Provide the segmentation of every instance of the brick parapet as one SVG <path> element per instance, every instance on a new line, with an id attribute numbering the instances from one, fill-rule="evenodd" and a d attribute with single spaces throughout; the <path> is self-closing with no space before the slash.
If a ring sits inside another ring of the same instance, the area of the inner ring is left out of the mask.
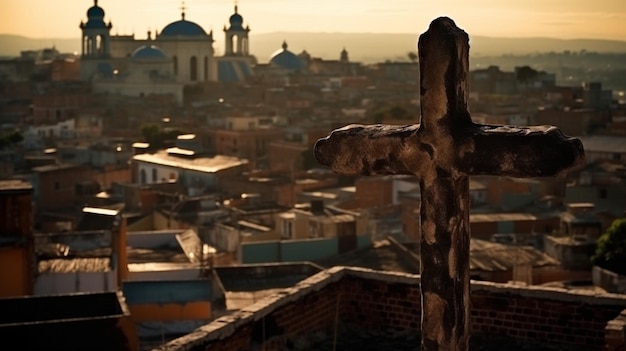
<path id="1" fill-rule="evenodd" d="M 161 351 L 218 350 L 245 350 L 262 345 L 265 351 L 278 350 L 297 342 L 299 338 L 316 333 L 332 337 L 338 326 L 357 326 L 364 330 L 395 329 L 419 334 L 421 316 L 420 275 L 376 271 L 351 267 L 335 267 L 319 273 L 293 286 L 261 300 L 231 315 L 220 318 L 196 330 L 157 349 Z M 618 350 L 624 339 L 626 296 L 613 294 L 598 294 L 567 291 L 563 289 L 472 281 L 472 333 L 495 335 L 558 345 L 574 350 L 584 345 L 584 350 Z"/>
<path id="2" fill-rule="evenodd" d="M 605 351 L 621 351 L 626 350 L 626 308 L 614 319 L 608 322 L 605 328 Z"/>

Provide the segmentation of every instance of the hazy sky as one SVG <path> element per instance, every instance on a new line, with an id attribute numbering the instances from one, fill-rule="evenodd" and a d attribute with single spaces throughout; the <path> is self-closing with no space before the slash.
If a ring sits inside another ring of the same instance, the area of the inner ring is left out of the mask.
<path id="1" fill-rule="evenodd" d="M 284 31 L 421 33 L 426 30 L 431 20 L 443 15 L 453 18 L 458 25 L 471 35 L 518 37 L 538 36 L 561 38 L 593 38 L 626 40 L 626 1 L 622 0 L 239 0 L 239 12 L 252 29 L 251 34 Z M 93 0 L 0 0 L 0 34 L 17 34 L 36 38 L 80 37 L 79 22 L 86 19 L 86 10 L 93 5 Z M 145 37 L 148 30 L 160 30 L 170 22 L 180 19 L 181 0 L 99 0 L 99 4 L 106 12 L 105 21 L 111 20 L 113 24 L 112 34 L 130 34 L 134 32 L 139 39 Z M 196 22 L 208 31 L 212 29 L 217 32 L 216 39 L 222 39 L 221 31 L 233 12 L 234 0 L 186 0 L 186 19 Z"/>

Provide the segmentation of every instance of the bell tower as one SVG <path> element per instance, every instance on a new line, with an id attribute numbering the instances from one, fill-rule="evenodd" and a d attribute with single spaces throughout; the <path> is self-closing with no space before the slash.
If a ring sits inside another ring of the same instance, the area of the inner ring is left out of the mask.
<path id="1" fill-rule="evenodd" d="M 243 18 L 238 12 L 238 7 L 235 2 L 234 10 L 234 14 L 230 16 L 229 23 L 230 24 L 229 28 L 224 27 L 225 37 L 225 51 L 224 56 L 249 56 L 249 39 L 248 34 L 250 30 L 249 26 L 243 27 Z"/>
<path id="2" fill-rule="evenodd" d="M 112 25 L 110 20 L 108 24 L 104 22 L 105 11 L 98 5 L 98 0 L 94 0 L 94 5 L 87 10 L 87 22 L 81 21 L 79 26 L 82 32 L 81 47 L 81 80 L 89 80 L 100 71 L 100 73 L 106 73 L 106 66 L 111 67 L 108 61 L 110 58 L 110 32 Z"/>

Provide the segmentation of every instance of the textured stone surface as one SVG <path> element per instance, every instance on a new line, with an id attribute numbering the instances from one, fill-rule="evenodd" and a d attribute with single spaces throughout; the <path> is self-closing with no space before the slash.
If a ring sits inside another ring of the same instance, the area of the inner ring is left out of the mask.
<path id="1" fill-rule="evenodd" d="M 583 145 L 578 139 L 566 137 L 557 128 L 550 126 L 523 127 L 479 125 L 473 123 L 467 109 L 469 37 L 450 19 L 442 16 L 432 22 L 427 32 L 420 36 L 418 46 L 420 72 L 421 124 L 404 126 L 365 125 L 350 125 L 332 132 L 328 137 L 318 140 L 314 150 L 317 160 L 339 174 L 361 175 L 411 174 L 417 176 L 420 182 L 422 200 L 421 211 L 421 234 L 422 348 L 426 350 L 468 350 L 470 329 L 469 246 L 469 176 L 483 174 L 503 175 L 519 177 L 540 177 L 560 175 L 584 161 Z"/>

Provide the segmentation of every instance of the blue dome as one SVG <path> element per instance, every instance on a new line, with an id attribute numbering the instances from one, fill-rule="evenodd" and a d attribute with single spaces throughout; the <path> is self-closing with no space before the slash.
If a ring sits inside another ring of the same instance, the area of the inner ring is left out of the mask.
<path id="1" fill-rule="evenodd" d="M 238 14 L 238 8 L 236 4 L 234 9 L 235 13 L 234 14 L 230 16 L 229 21 L 230 25 L 230 29 L 244 30 L 243 29 L 242 25 L 243 21 L 243 20 L 242 16 Z"/>
<path id="2" fill-rule="evenodd" d="M 88 9 L 87 13 L 87 17 L 90 19 L 101 19 L 104 17 L 105 13 L 103 9 L 96 4 L 92 7 Z"/>
<path id="3" fill-rule="evenodd" d="M 193 22 L 182 19 L 178 21 L 173 22 L 168 25 L 161 31 L 160 36 L 205 36 L 207 35 L 203 28 L 197 24 Z"/>
<path id="4" fill-rule="evenodd" d="M 84 24 L 84 28 L 90 28 L 94 29 L 99 28 L 106 28 L 107 26 L 103 20 L 105 13 L 102 8 L 97 5 L 98 1 L 94 0 L 94 6 L 90 7 L 87 12 L 88 21 Z"/>
<path id="5" fill-rule="evenodd" d="M 243 29 L 242 25 L 243 21 L 243 17 L 236 13 L 232 15 L 231 16 L 229 20 L 231 29 Z"/>
<path id="6" fill-rule="evenodd" d="M 301 59 L 296 55 L 287 49 L 287 44 L 284 42 L 281 49 L 277 51 L 271 56 L 269 63 L 283 68 L 295 70 L 299 70 L 305 68 L 305 66 Z"/>
<path id="7" fill-rule="evenodd" d="M 152 45 L 145 45 L 141 46 L 134 51 L 131 56 L 132 59 L 151 60 L 159 60 L 166 59 L 167 57 L 163 50 L 156 46 Z"/>

